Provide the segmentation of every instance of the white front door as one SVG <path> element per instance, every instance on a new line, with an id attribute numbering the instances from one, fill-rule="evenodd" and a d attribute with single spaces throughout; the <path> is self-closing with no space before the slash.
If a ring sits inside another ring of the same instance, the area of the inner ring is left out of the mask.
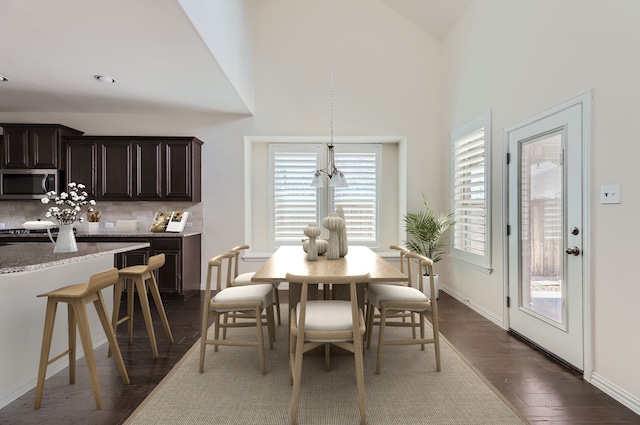
<path id="1" fill-rule="evenodd" d="M 583 305 L 583 198 L 583 108 L 589 107 L 579 98 L 541 114 L 507 130 L 505 134 L 509 158 L 508 173 L 508 223 L 509 227 L 508 250 L 509 328 L 581 371 L 584 366 Z"/>

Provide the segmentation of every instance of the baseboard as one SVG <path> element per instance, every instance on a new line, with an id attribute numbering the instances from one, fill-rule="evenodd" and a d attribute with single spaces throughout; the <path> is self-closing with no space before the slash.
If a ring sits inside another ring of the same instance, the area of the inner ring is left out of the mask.
<path id="1" fill-rule="evenodd" d="M 504 329 L 504 323 L 503 318 L 475 303 L 466 297 L 450 288 L 447 286 L 440 283 L 440 290 L 445 292 L 460 302 L 464 304 L 484 317 L 500 327 Z"/>
<path id="2" fill-rule="evenodd" d="M 640 399 L 625 391 L 596 373 L 592 373 L 590 383 L 631 410 L 640 415 Z"/>

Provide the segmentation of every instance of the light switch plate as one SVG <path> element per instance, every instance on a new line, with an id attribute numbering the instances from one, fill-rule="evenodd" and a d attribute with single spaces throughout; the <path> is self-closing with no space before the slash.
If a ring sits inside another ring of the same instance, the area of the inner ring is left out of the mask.
<path id="1" fill-rule="evenodd" d="M 620 194 L 621 189 L 619 184 L 614 185 L 605 185 L 601 186 L 601 204 L 621 204 L 621 192 Z"/>

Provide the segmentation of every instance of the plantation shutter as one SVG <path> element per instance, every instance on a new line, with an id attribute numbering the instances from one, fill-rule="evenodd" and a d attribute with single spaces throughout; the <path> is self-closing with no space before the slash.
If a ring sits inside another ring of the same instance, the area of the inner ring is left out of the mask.
<path id="1" fill-rule="evenodd" d="M 316 188 L 309 186 L 317 166 L 317 152 L 310 151 L 304 152 L 288 151 L 276 148 L 272 149 L 273 185 L 273 234 L 276 243 L 291 241 L 300 241 L 304 236 L 303 230 L 309 223 L 318 223 L 318 212 L 319 208 Z"/>
<path id="2" fill-rule="evenodd" d="M 380 147 L 376 145 L 369 145 L 365 147 L 352 146 L 353 152 L 349 152 L 347 147 L 340 146 L 340 150 L 334 154 L 337 168 L 343 172 L 348 183 L 348 187 L 334 188 L 333 208 L 342 207 L 345 213 L 346 230 L 349 241 L 368 242 L 376 242 L 378 238 L 378 182 Z"/>
<path id="3" fill-rule="evenodd" d="M 490 125 L 490 111 L 470 122 L 452 133 L 452 206 L 455 216 L 455 223 L 453 229 L 453 239 L 452 253 L 454 257 L 468 262 L 490 272 L 490 242 L 489 165 L 489 152 L 491 132 Z"/>

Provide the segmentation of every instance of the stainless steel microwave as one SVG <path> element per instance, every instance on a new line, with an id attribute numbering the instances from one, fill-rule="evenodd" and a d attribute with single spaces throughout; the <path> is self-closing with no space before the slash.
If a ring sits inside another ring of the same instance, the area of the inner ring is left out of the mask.
<path id="1" fill-rule="evenodd" d="M 53 169 L 0 169 L 0 199 L 7 200 L 34 199 L 41 199 L 48 191 L 54 191 L 58 192 L 60 171 Z"/>

